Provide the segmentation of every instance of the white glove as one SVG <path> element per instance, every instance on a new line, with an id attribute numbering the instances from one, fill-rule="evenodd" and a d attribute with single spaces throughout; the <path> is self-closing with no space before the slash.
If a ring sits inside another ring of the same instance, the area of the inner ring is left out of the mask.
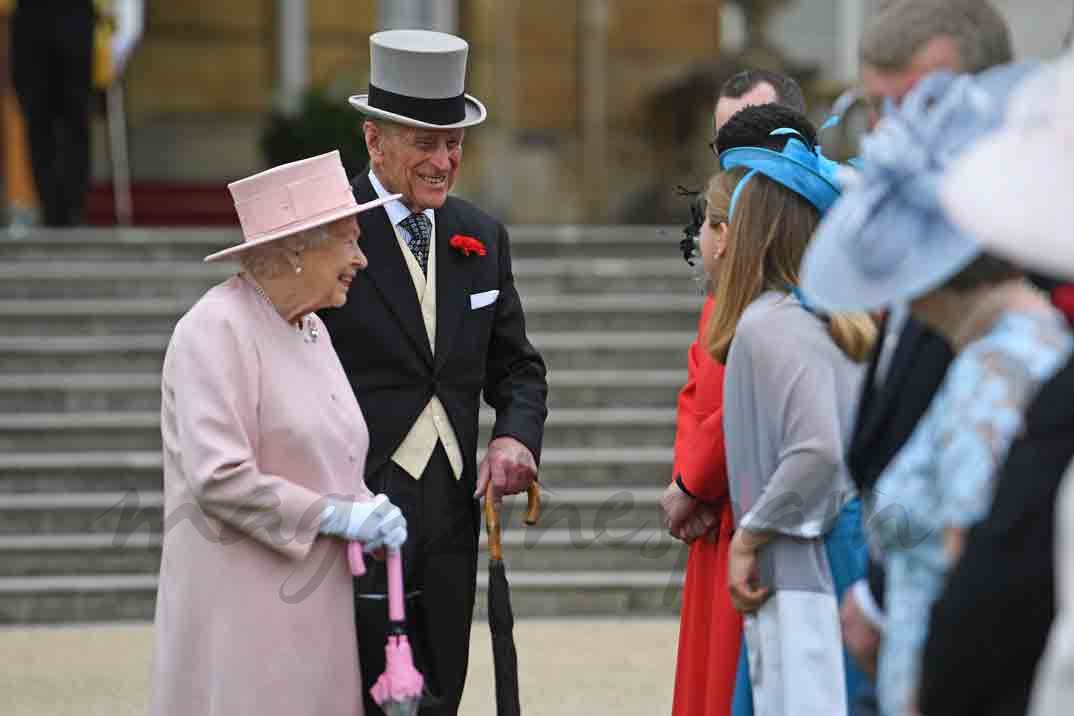
<path id="1" fill-rule="evenodd" d="M 321 533 L 361 543 L 365 552 L 371 552 L 382 547 L 398 549 L 407 541 L 406 521 L 400 509 L 390 502 L 386 495 L 378 494 L 371 500 L 363 502 L 344 503 L 340 502 L 329 506 L 321 513 L 319 529 Z"/>

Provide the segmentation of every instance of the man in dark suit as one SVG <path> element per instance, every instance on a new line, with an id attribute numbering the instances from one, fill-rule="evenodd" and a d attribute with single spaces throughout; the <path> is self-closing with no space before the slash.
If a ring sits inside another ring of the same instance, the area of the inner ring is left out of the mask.
<path id="1" fill-rule="evenodd" d="M 1066 716 L 1074 711 L 1069 655 L 1074 644 L 1063 624 L 1069 622 L 1070 537 L 1069 486 L 1074 484 L 1069 471 L 1074 450 L 1074 363 L 1072 359 L 1037 391 L 995 480 L 990 512 L 969 531 L 957 561 L 931 611 L 928 639 L 922 656 L 919 711 L 926 716 Z M 1071 256 L 1069 202 L 1062 200 L 1074 195 L 1074 148 L 1061 136 L 1074 94 L 1074 50 L 1064 60 L 1042 71 L 1008 103 L 1006 126 L 968 151 L 945 182 L 953 198 L 944 205 L 960 228 L 979 239 L 988 252 L 1069 279 L 1074 277 L 1074 261 Z M 1052 300 L 1074 328 L 1074 288 L 1038 277 L 1036 285 L 1053 289 Z M 1023 196 L 1038 197 L 1042 202 L 1028 213 Z M 1006 206 L 994 207 L 993 196 L 1013 199 Z M 979 167 L 1003 167 L 1003 171 L 981 175 Z"/>
<path id="2" fill-rule="evenodd" d="M 42 224 L 51 227 L 69 227 L 82 223 L 90 177 L 90 120 L 95 9 L 93 0 L 21 0 L 16 3 L 11 26 L 11 67 L 13 83 L 26 123 L 31 162 L 35 186 L 42 209 Z"/>
<path id="3" fill-rule="evenodd" d="M 1027 412 L 1022 433 L 1012 445 L 997 476 L 993 504 L 986 518 L 971 528 L 962 553 L 932 609 L 929 634 L 922 656 L 919 711 L 926 716 L 1020 716 L 1026 713 L 1038 663 L 1045 648 L 1055 612 L 1055 506 L 1062 479 L 1074 455 L 1074 413 L 1070 399 L 1074 386 L 1074 365 L 1072 361 L 1043 386 Z"/>
<path id="4" fill-rule="evenodd" d="M 398 192 L 403 198 L 360 216 L 361 240 L 370 267 L 354 280 L 346 306 L 322 315 L 369 425 L 370 439 L 366 481 L 375 492 L 384 492 L 404 511 L 411 536 L 403 552 L 406 578 L 408 626 L 418 668 L 425 676 L 429 694 L 421 714 L 457 714 L 466 676 L 471 619 L 475 602 L 480 498 L 491 481 L 494 499 L 526 490 L 536 477 L 545 417 L 547 390 L 544 361 L 527 339 L 522 305 L 513 281 L 508 234 L 501 224 L 474 206 L 449 195 L 461 160 L 465 128 L 485 120 L 485 106 L 463 92 L 468 46 L 460 37 L 425 31 L 390 31 L 372 35 L 370 93 L 351 97 L 351 105 L 367 116 L 363 129 L 372 168 L 352 182 L 359 203 Z M 363 677 L 367 690 L 384 669 L 384 646 L 388 632 L 385 569 L 376 563 L 356 583 L 356 612 Z M 477 465 L 478 415 L 481 393 L 497 415 L 486 457 Z M 366 713 L 382 713 L 366 695 Z"/>
<path id="5" fill-rule="evenodd" d="M 861 43 L 862 81 L 875 123 L 885 102 L 899 103 L 921 77 L 938 70 L 976 73 L 1014 59 L 1007 24 L 990 0 L 892 0 L 884 4 L 866 26 Z M 878 345 L 864 383 L 855 426 L 847 454 L 847 465 L 863 496 L 868 496 L 882 472 L 908 439 L 941 383 L 953 355 L 945 341 L 903 313 L 895 310 L 886 316 Z M 883 582 L 882 568 L 875 562 L 870 564 L 869 579 L 850 589 L 841 609 L 846 646 L 866 670 L 874 670 L 881 633 Z"/>

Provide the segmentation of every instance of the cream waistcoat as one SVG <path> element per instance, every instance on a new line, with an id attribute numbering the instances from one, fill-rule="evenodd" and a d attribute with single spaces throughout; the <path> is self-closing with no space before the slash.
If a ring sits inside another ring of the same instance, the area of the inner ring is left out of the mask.
<path id="1" fill-rule="evenodd" d="M 463 460 L 456 436 L 445 409 L 439 398 L 434 395 L 427 404 L 392 457 L 393 461 L 415 479 L 420 479 L 432 455 L 439 440 L 443 445 L 456 480 L 462 477 Z M 431 347 L 435 353 L 436 332 L 436 259 L 435 222 L 432 228 L 433 239 L 430 243 L 426 277 L 397 226 L 393 225 L 400 248 L 405 260 L 418 296 L 424 324 Z"/>

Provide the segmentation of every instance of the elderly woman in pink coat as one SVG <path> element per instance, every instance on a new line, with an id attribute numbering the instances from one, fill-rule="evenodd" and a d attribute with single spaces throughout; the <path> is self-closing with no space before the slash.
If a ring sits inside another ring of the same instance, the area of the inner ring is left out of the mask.
<path id="1" fill-rule="evenodd" d="M 229 185 L 245 236 L 243 243 L 206 257 L 206 261 L 238 259 L 243 270 L 207 292 L 176 325 L 163 365 L 161 426 L 163 443 L 165 529 L 155 623 L 155 655 L 152 714 L 156 716 L 298 716 L 352 716 L 362 713 L 352 583 L 344 541 L 361 541 L 367 550 L 398 547 L 407 539 L 403 514 L 382 495 L 373 496 L 362 481 L 369 436 L 364 418 L 316 310 L 345 304 L 351 280 L 368 263 L 358 244 L 357 214 L 397 196 L 357 206 L 337 152 L 278 167 Z"/>

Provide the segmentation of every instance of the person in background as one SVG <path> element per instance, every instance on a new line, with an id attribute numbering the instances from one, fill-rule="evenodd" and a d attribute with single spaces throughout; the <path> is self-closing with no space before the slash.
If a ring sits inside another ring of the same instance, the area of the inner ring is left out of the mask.
<path id="1" fill-rule="evenodd" d="M 721 86 L 714 110 L 714 141 L 722 128 L 732 116 L 745 107 L 764 104 L 777 104 L 791 108 L 802 114 L 806 113 L 806 104 L 804 95 L 798 83 L 791 77 L 771 70 L 747 69 L 733 75 Z"/>
<path id="2" fill-rule="evenodd" d="M 923 661 L 920 704 L 923 715 L 1022 716 L 1067 716 L 1074 701 L 1074 590 L 1071 579 L 1074 560 L 1074 471 L 1069 470 L 1074 453 L 1074 360 L 1070 360 L 1041 390 L 1027 411 L 1023 428 L 998 476 L 992 510 L 970 530 L 962 556 L 933 607 Z M 987 250 L 1024 267 L 1074 281 L 1074 235 L 1069 218 L 1069 197 L 1074 196 L 1074 56 L 1069 49 L 1065 57 L 1029 79 L 1010 101 L 1005 126 L 960 157 L 941 183 L 940 200 L 955 224 L 981 241 Z M 1074 292 L 1064 289 L 1068 305 Z"/>
<path id="3" fill-rule="evenodd" d="M 715 148 L 717 154 L 728 151 L 736 147 L 763 147 L 774 150 L 782 148 L 784 140 L 776 131 L 789 128 L 794 130 L 811 145 L 815 145 L 817 141 L 816 129 L 802 114 L 792 109 L 776 105 L 769 105 L 763 110 L 743 112 L 733 117 L 722 129 L 717 138 Z M 741 647 L 732 711 L 733 716 L 751 716 L 753 712 L 753 696 L 751 687 L 747 648 L 744 642 Z"/>
<path id="4" fill-rule="evenodd" d="M 1056 599 L 1058 610 L 1047 641 L 1047 647 L 1037 672 L 1030 704 L 1029 716 L 1063 716 L 1074 698 L 1074 480 L 1074 462 L 1068 461 L 1068 467 L 1062 478 L 1057 500 L 1056 532 L 1053 540 L 1056 544 L 1053 564 L 1056 571 Z M 1061 387 L 1068 396 L 1074 389 L 1074 367 L 1070 363 L 1060 375 L 1066 380 Z M 1074 415 L 1068 412 L 1067 419 L 1061 427 L 1068 435 L 1074 430 Z"/>
<path id="5" fill-rule="evenodd" d="M 984 518 L 969 529 L 961 556 L 951 571 L 928 616 L 928 635 L 922 651 L 918 707 L 922 716 L 1023 716 L 1032 702 L 1031 716 L 1066 716 L 1070 713 L 1072 673 L 1070 614 L 1072 610 L 1070 581 L 1071 465 L 1074 458 L 1074 361 L 1070 360 L 1042 387 L 1026 411 L 1020 430 L 996 476 L 992 506 Z"/>
<path id="6" fill-rule="evenodd" d="M 383 546 L 398 549 L 408 537 L 404 516 L 384 495 L 373 496 L 362 480 L 369 438 L 365 421 L 316 309 L 344 303 L 355 276 L 367 266 L 355 215 L 384 203 L 355 204 L 338 151 L 271 169 L 229 185 L 243 230 L 243 242 L 207 257 L 205 261 L 238 260 L 242 271 L 209 290 L 175 325 L 163 365 L 161 419 L 165 529 L 154 628 L 152 716 L 187 716 L 194 714 L 355 716 L 362 713 L 361 678 L 355 640 L 352 580 L 343 540 L 362 542 L 369 552 Z"/>
<path id="7" fill-rule="evenodd" d="M 1011 64 L 974 76 L 938 73 L 922 80 L 863 143 L 860 176 L 854 179 L 820 226 L 804 264 L 803 288 L 825 308 L 874 310 L 906 303 L 913 317 L 947 340 L 957 357 L 909 441 L 877 480 L 870 505 L 873 538 L 882 548 L 888 580 L 888 629 L 879 650 L 878 695 L 883 715 L 916 713 L 921 651 L 928 631 L 929 609 L 940 592 L 948 570 L 960 557 L 967 529 L 986 514 L 991 504 L 995 475 L 1021 425 L 1024 410 L 1040 386 L 1064 363 L 1072 348 L 1065 318 L 1017 267 L 982 252 L 980 244 L 950 224 L 939 207 L 936 186 L 952 160 L 995 125 L 1007 96 L 1033 67 Z"/>
<path id="8" fill-rule="evenodd" d="M 11 69 L 15 92 L 26 121 L 31 163 L 37 195 L 42 207 L 42 224 L 51 227 L 72 227 L 83 221 L 90 176 L 90 107 L 92 84 L 95 11 L 93 0 L 18 0 L 11 21 Z"/>
<path id="9" fill-rule="evenodd" d="M 665 512 L 665 524 L 675 536 L 690 545 L 684 586 L 673 707 L 674 715 L 730 713 L 739 656 L 741 621 L 730 602 L 726 587 L 726 561 L 731 522 L 722 426 L 723 365 L 708 358 L 694 343 L 688 355 L 691 394 L 685 399 L 686 391 L 680 394 L 678 431 L 676 437 L 675 481 L 667 488 L 662 505 Z M 713 177 L 705 194 L 705 219 L 700 232 L 700 251 L 706 276 L 713 278 L 726 248 L 727 212 L 731 190 L 722 174 Z M 707 300 L 701 315 L 701 326 L 708 320 L 712 304 Z"/>
<path id="10" fill-rule="evenodd" d="M 733 603 L 743 613 L 755 712 L 764 716 L 791 714 L 835 716 L 848 713 L 847 674 L 838 621 L 838 592 L 859 577 L 865 565 L 861 547 L 854 556 L 828 547 L 828 538 L 842 529 L 861 530 L 860 512 L 843 463 L 843 435 L 849 427 L 852 404 L 875 333 L 873 321 L 865 314 L 821 314 L 798 289 L 799 262 L 820 217 L 838 197 L 834 164 L 820 156 L 811 140 L 791 124 L 766 133 L 766 146 L 738 147 L 721 152 L 721 166 L 739 177 L 731 203 L 727 256 L 721 265 L 706 345 L 715 360 L 726 362 L 724 427 L 730 486 L 738 524 L 730 548 L 728 581 Z M 721 134 L 730 133 L 735 123 L 761 122 L 765 114 L 784 108 L 760 106 L 745 109 L 728 122 Z"/>
<path id="11" fill-rule="evenodd" d="M 674 716 L 700 716 L 730 713 L 739 659 L 742 620 L 732 606 L 726 586 L 727 554 L 733 517 L 728 492 L 722 423 L 723 365 L 713 360 L 703 348 L 701 336 L 712 312 L 712 280 L 724 250 L 730 192 L 726 179 L 718 175 L 712 178 L 705 196 L 705 219 L 701 227 L 700 253 L 708 283 L 699 323 L 698 335 L 687 352 L 687 382 L 679 393 L 673 477 L 662 498 L 665 525 L 673 535 L 690 544 L 683 592 L 673 705 Z M 803 94 L 793 79 L 773 72 L 747 70 L 732 77 L 722 88 L 714 112 L 717 134 L 731 116 L 746 106 L 773 102 L 804 112 Z"/>
<path id="12" fill-rule="evenodd" d="M 863 32 L 860 49 L 862 83 L 874 124 L 887 101 L 897 105 L 922 77 L 937 70 L 976 73 L 1014 59 L 1008 26 L 991 0 L 890 0 L 870 17 Z M 945 341 L 899 308 L 885 313 L 880 339 L 866 374 L 846 457 L 847 465 L 861 495 L 868 496 L 877 479 L 911 435 L 943 379 L 953 354 Z M 842 601 L 841 620 L 847 647 L 866 672 L 874 674 L 883 627 L 884 573 L 876 560 L 870 562 L 867 578 L 856 584 Z M 873 696 L 868 688 L 858 696 L 860 716 L 875 709 Z"/>

